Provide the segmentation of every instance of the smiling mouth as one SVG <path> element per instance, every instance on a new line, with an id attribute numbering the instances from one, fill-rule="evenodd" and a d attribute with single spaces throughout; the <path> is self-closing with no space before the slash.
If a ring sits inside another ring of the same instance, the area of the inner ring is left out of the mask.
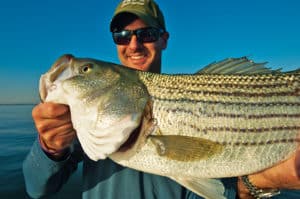
<path id="1" fill-rule="evenodd" d="M 142 59 L 146 57 L 145 55 L 141 55 L 137 56 L 129 56 L 130 58 L 134 60 L 138 60 Z"/>
<path id="2" fill-rule="evenodd" d="M 146 62 L 147 56 L 143 54 L 144 55 L 134 55 L 128 56 L 128 61 L 133 65 L 138 67 L 139 68 Z"/>

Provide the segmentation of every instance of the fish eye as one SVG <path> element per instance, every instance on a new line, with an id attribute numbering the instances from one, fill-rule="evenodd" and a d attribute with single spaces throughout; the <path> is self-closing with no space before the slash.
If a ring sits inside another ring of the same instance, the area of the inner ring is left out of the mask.
<path id="1" fill-rule="evenodd" d="M 84 73 L 88 73 L 92 71 L 93 65 L 91 64 L 86 64 L 82 66 L 81 67 L 81 72 Z"/>

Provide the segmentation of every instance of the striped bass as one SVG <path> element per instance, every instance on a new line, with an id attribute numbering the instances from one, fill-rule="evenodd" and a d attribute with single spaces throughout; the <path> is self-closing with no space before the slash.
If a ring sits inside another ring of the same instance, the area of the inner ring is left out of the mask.
<path id="1" fill-rule="evenodd" d="M 244 57 L 240 58 L 230 58 L 216 63 L 212 63 L 195 74 L 181 74 L 171 75 L 137 71 L 115 64 L 87 58 L 76 58 L 71 55 L 64 55 L 56 61 L 48 72 L 41 76 L 40 83 L 40 93 L 42 101 L 49 101 L 70 105 L 73 126 L 76 130 L 79 141 L 84 151 L 91 159 L 96 161 L 100 159 L 97 155 L 97 144 L 101 138 L 101 133 L 107 129 L 113 133 L 129 129 L 133 131 L 130 136 L 122 145 L 118 151 L 108 155 L 112 160 L 121 165 L 142 171 L 169 177 L 185 187 L 206 198 L 223 198 L 224 186 L 216 178 L 239 176 L 261 171 L 287 159 L 295 152 L 299 144 L 300 116 L 300 74 L 299 70 L 283 72 L 266 68 L 265 63 L 257 64 Z"/>

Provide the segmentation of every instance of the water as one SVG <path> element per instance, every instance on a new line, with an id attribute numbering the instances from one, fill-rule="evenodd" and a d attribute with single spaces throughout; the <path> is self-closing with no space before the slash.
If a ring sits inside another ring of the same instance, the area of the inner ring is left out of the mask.
<path id="1" fill-rule="evenodd" d="M 0 176 L 0 198 L 3 199 L 9 198 L 10 199 L 21 199 L 25 198 L 27 199 L 30 197 L 26 194 L 22 168 L 22 163 L 36 137 L 36 132 L 33 121 L 32 122 L 31 111 L 34 105 L 0 105 Z M 81 198 L 80 174 L 81 176 L 80 168 L 71 178 L 69 181 L 59 193 L 53 196 L 47 198 L 56 199 Z"/>

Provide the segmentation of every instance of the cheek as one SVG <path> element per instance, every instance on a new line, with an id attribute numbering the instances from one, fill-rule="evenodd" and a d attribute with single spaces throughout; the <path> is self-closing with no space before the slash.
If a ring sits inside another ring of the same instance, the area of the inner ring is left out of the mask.
<path id="1" fill-rule="evenodd" d="M 119 56 L 124 55 L 125 49 L 127 49 L 123 46 L 121 46 L 117 45 L 116 50 L 117 48 L 117 52 Z"/>
<path id="2" fill-rule="evenodd" d="M 117 50 L 117 52 L 119 60 L 122 62 L 125 60 L 125 48 L 123 47 L 119 47 L 118 45 Z"/>
<path id="3" fill-rule="evenodd" d="M 160 53 L 163 49 L 162 42 L 158 41 L 154 43 L 149 43 L 149 45 L 147 45 L 148 50 L 152 52 L 152 54 L 156 54 L 154 55 L 160 54 Z"/>
<path id="4" fill-rule="evenodd" d="M 154 46 L 150 51 L 151 51 L 151 56 L 153 60 L 159 59 L 160 58 L 162 49 L 158 46 Z"/>

